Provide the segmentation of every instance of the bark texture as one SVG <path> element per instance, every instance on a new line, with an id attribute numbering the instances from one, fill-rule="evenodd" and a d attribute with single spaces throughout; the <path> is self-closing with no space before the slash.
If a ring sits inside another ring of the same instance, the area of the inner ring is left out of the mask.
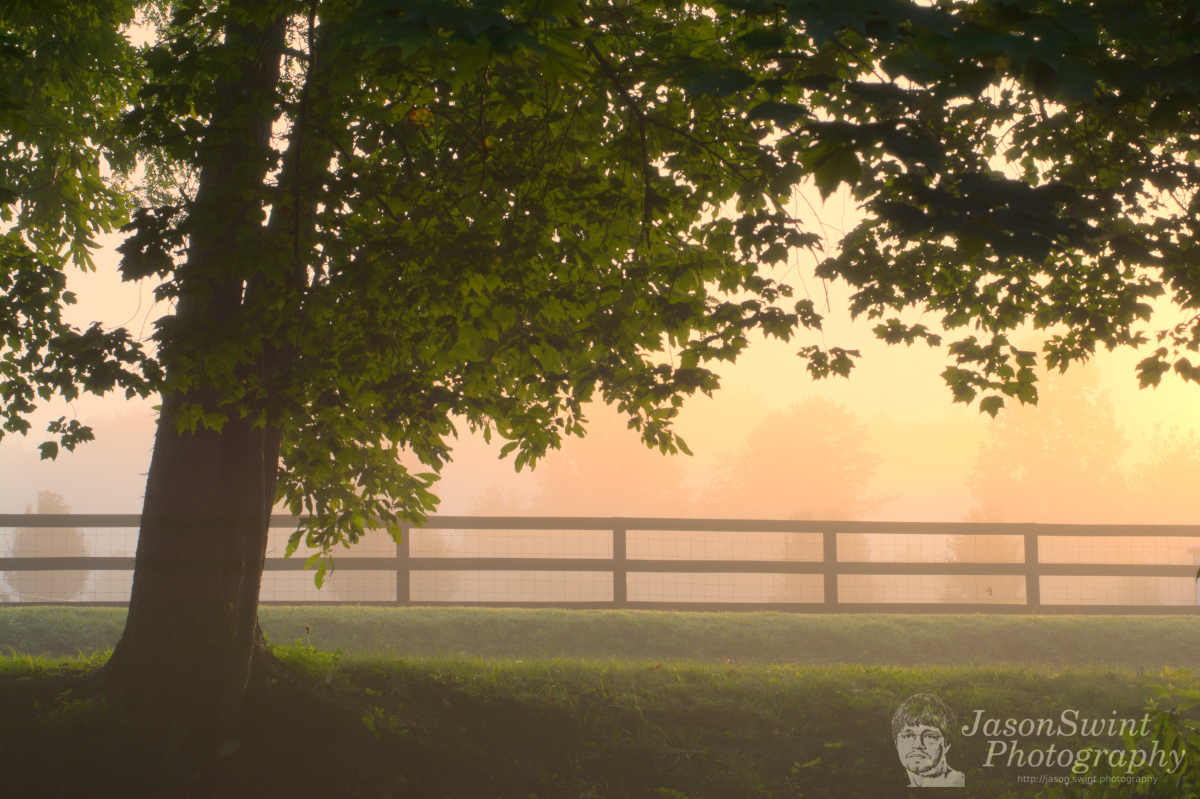
<path id="1" fill-rule="evenodd" d="M 256 618 L 270 504 L 266 487 L 273 479 L 279 437 L 272 431 L 254 429 L 245 421 L 227 423 L 219 434 L 205 429 L 180 435 L 171 424 L 170 402 L 164 406 L 148 478 L 127 627 L 108 665 L 105 676 L 121 695 L 146 740 L 163 748 L 161 765 L 168 774 L 185 773 L 230 740 L 256 660 L 264 660 Z"/>
<path id="2" fill-rule="evenodd" d="M 173 779 L 200 771 L 216 753 L 230 751 L 248 685 L 255 670 L 271 667 L 257 624 L 257 607 L 280 449 L 278 428 L 254 424 L 235 409 L 219 404 L 220 388 L 198 380 L 194 377 L 185 390 L 165 394 L 148 475 L 128 619 L 124 633 L 100 679 L 105 688 L 119 696 L 157 768 Z M 196 359 L 235 350 L 246 285 L 255 272 L 245 268 L 262 236 L 263 188 L 271 161 L 272 94 L 279 79 L 286 24 L 283 15 L 262 19 L 262 6 L 248 1 L 234 4 L 232 18 L 252 21 L 228 24 L 223 45 L 229 60 L 216 87 L 216 102 L 202 146 L 198 192 L 189 208 L 187 261 L 175 272 L 180 287 L 177 309 L 160 352 L 170 380 L 180 356 Z M 186 406 L 199 406 L 224 421 L 217 430 L 202 424 L 181 432 L 175 423 Z M 276 365 L 264 346 L 237 366 L 267 381 Z"/>

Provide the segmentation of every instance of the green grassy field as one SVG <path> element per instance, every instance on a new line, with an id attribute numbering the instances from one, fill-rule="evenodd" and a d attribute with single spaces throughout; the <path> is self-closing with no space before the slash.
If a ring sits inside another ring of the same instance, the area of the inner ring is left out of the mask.
<path id="1" fill-rule="evenodd" d="M 968 724 L 980 710 L 989 718 L 1058 718 L 1066 710 L 1088 719 L 1141 718 L 1157 684 L 1172 681 L 1178 689 L 1200 689 L 1200 681 L 1185 673 L 1164 676 L 1164 667 L 1188 666 L 1197 651 L 1194 620 L 1182 618 L 809 616 L 633 612 L 273 607 L 262 610 L 262 624 L 281 655 L 307 673 L 311 686 L 363 714 L 380 734 L 394 797 L 648 797 L 662 799 L 714 797 L 887 797 L 906 793 L 907 778 L 895 751 L 890 722 L 899 703 L 915 693 L 935 693 Z M 0 688 L 96 665 L 106 656 L 54 660 L 33 655 L 102 650 L 119 635 L 124 612 L 106 609 L 0 608 L 0 648 L 29 653 L 0 659 Z M 958 733 L 951 740 L 950 764 L 965 773 L 970 797 L 1036 797 L 1040 788 L 1021 779 L 1071 773 L 1065 768 L 1017 767 L 1002 754 L 986 765 L 994 737 Z M 47 718 L 70 701 L 49 699 L 38 708 L 9 701 L 2 708 L 10 722 L 49 731 L 70 721 L 72 710 L 47 723 Z M 1033 736 L 1020 740 L 1023 750 L 1121 746 L 1119 739 Z M 256 761 L 303 762 L 294 749 L 274 751 L 264 735 Z M 291 785 L 281 785 L 278 796 L 309 796 Z M 312 626 L 311 644 L 294 644 Z M 71 729 L 87 732 L 87 718 Z"/>
<path id="2" fill-rule="evenodd" d="M 458 608 L 299 607 L 265 606 L 260 609 L 260 622 L 273 643 L 291 643 L 311 625 L 314 645 L 322 649 L 397 657 L 540 658 L 625 659 L 667 661 L 786 663 L 816 665 L 846 664 L 904 666 L 1034 664 L 1048 666 L 1107 666 L 1154 670 L 1191 664 L 1200 650 L 1200 626 L 1194 618 L 1180 616 L 1142 617 L 963 615 L 807 615 L 780 613 L 712 613 L 600 610 L 595 611 Z M 126 612 L 119 608 L 1 607 L 0 612 L 0 651 L 52 656 L 87 654 L 106 650 L 119 640 Z"/>

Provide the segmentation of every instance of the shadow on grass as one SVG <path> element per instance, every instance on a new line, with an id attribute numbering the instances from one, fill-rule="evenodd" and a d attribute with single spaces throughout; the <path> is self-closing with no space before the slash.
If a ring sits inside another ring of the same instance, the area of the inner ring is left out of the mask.
<path id="1" fill-rule="evenodd" d="M 1071 708 L 1094 718 L 1139 717 L 1158 677 L 1125 669 L 1006 666 L 897 668 L 538 659 L 533 661 L 448 658 L 351 658 L 311 677 L 308 689 L 350 710 L 333 720 L 316 705 L 291 696 L 247 709 L 240 747 L 216 766 L 190 797 L 417 797 L 433 799 L 522 799 L 558 797 L 646 797 L 656 799 L 752 797 L 889 797 L 906 793 L 907 780 L 891 741 L 891 717 L 900 702 L 915 693 L 936 692 L 966 721 L 974 707 L 1000 717 L 1042 718 Z M 145 776 L 148 767 L 124 749 L 103 710 L 77 704 L 83 677 L 103 660 L 101 656 L 81 660 L 0 659 L 0 762 L 7 796 L 161 796 Z M 971 797 L 1032 796 L 1036 791 L 1016 779 L 1029 770 L 985 766 L 987 740 L 958 737 L 953 764 L 966 772 Z M 1058 744 L 1079 747 L 1085 742 L 1065 739 Z"/>

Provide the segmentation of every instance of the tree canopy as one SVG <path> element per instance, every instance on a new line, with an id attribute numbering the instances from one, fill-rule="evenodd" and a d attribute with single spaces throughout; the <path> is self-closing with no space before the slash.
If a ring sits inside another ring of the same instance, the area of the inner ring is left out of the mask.
<path id="1" fill-rule="evenodd" d="M 126 329 L 106 330 L 96 323 L 83 332 L 62 322 L 62 309 L 76 300 L 65 288 L 68 263 L 93 271 L 94 235 L 116 231 L 136 206 L 130 194 L 104 176 L 102 166 L 127 171 L 135 165 L 136 142 L 122 132 L 121 117 L 140 89 L 141 61 L 120 30 L 134 18 L 133 3 L 114 0 L 84 4 L 52 0 L 34 3 L 6 3 L 0 13 L 0 221 L 6 228 L 0 238 L 0 289 L 4 296 L 0 317 L 0 433 L 27 433 L 37 400 L 48 400 L 57 394 L 69 400 L 83 391 L 103 394 L 117 386 L 146 397 L 161 385 L 162 370 Z M 76 420 L 59 419 L 49 426 L 56 439 L 42 444 L 43 457 L 55 458 L 60 444 L 68 449 L 92 438 L 91 430 Z"/>
<path id="2" fill-rule="evenodd" d="M 857 352 L 817 345 L 820 315 L 766 272 L 793 248 L 819 246 L 819 236 L 785 211 L 793 188 L 811 178 L 825 196 L 846 185 L 868 213 L 817 271 L 855 287 L 851 310 L 891 343 L 942 340 L 905 311 L 936 314 L 951 337 L 945 378 L 955 398 L 994 414 L 1007 398 L 1035 402 L 1034 358 L 1007 338 L 1022 323 L 1051 331 L 1042 359 L 1060 369 L 1104 346 L 1161 345 L 1139 368 L 1146 386 L 1170 372 L 1198 381 L 1200 277 L 1196 245 L 1200 5 L 1189 1 L 1082 5 L 1054 0 L 920 4 L 899 0 L 728 3 L 396 0 L 176 2 L 143 6 L 159 24 L 157 42 L 135 49 L 120 35 L 134 7 L 111 0 L 86 4 L 8 3 L 3 20 L 0 158 L 8 232 L 3 249 L 5 431 L 24 432 L 35 397 L 114 388 L 184 397 L 168 418 L 182 432 L 243 419 L 282 430 L 279 496 L 316 515 L 307 542 L 322 546 L 357 537 L 371 514 L 394 526 L 433 508 L 432 479 L 449 456 L 455 421 L 503 437 L 519 468 L 581 428 L 581 405 L 596 397 L 616 405 L 651 446 L 680 448 L 669 422 L 687 395 L 717 389 L 712 361 L 737 357 L 753 331 L 793 340 L 815 376 L 849 373 Z M 60 323 L 67 259 L 86 265 L 92 236 L 125 222 L 124 279 L 154 278 L 175 310 L 159 321 L 150 353 L 122 329 L 75 331 Z M 1172 328 L 1149 331 L 1150 300 L 1162 295 L 1192 315 Z M 45 454 L 87 438 L 86 428 L 57 422 Z M 398 463 L 398 450 L 410 449 L 430 471 L 412 475 Z M 139 153 L 148 176 L 139 188 L 130 169 Z M 126 180 L 105 180 L 101 159 Z"/>

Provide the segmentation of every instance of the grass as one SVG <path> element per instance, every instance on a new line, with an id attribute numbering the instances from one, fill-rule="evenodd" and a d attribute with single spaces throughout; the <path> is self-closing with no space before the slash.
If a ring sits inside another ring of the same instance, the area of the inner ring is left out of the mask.
<path id="1" fill-rule="evenodd" d="M 978 708 L 992 718 L 1046 718 L 1071 708 L 1086 718 L 1140 718 L 1166 666 L 1187 665 L 1195 656 L 1194 620 L 1182 618 L 809 616 L 629 612 L 264 607 L 261 621 L 281 656 L 298 666 L 316 690 L 354 709 L 382 748 L 374 764 L 395 797 L 612 797 L 663 798 L 896 796 L 908 782 L 891 741 L 891 717 L 899 703 L 915 693 L 936 693 L 969 722 Z M 37 653 L 0 658 L 0 706 L 9 732 L 24 727 L 58 744 L 55 751 L 102 745 L 94 730 L 98 710 L 62 693 L 72 677 L 104 661 L 105 654 L 56 660 Z M 0 612 L 0 647 L 97 649 L 123 621 L 123 610 L 6 608 Z M 339 795 L 336 782 L 304 781 L 295 774 L 321 759 L 337 760 L 338 742 L 318 728 L 302 743 L 258 734 L 252 759 L 277 786 L 275 796 Z M 1037 794 L 1019 775 L 1064 772 L 985 765 L 989 740 L 961 735 L 952 740 L 950 763 L 965 772 L 971 797 L 1017 797 Z M 3 772 L 9 774 L 27 747 L 11 738 L 0 745 Z M 1082 740 L 1030 738 L 1029 747 L 1081 748 Z M 1180 688 L 1200 687 L 1192 676 L 1175 675 Z M 48 686 L 36 697 L 15 687 Z"/>
<path id="2" fill-rule="evenodd" d="M 778 613 L 716 613 L 598 610 L 594 611 L 461 608 L 299 607 L 265 606 L 260 609 L 260 622 L 273 643 L 290 643 L 304 636 L 306 625 L 314 629 L 312 641 L 320 649 L 403 658 L 444 657 L 622 659 L 670 661 L 922 666 L 1021 663 L 1055 667 L 1082 665 L 1158 670 L 1192 663 L 1200 641 L 1200 631 L 1192 617 L 969 615 L 809 615 Z M 63 656 L 104 652 L 119 640 L 126 613 L 122 608 L 45 607 L 0 607 L 0 652 Z"/>

